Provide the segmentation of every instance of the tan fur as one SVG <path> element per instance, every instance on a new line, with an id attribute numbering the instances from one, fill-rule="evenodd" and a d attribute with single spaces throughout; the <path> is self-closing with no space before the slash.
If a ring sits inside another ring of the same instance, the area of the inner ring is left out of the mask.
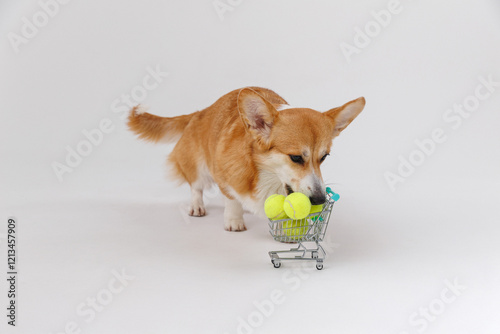
<path id="1" fill-rule="evenodd" d="M 274 173 L 270 160 L 275 163 L 277 159 L 294 173 L 290 186 L 297 192 L 301 181 L 312 171 L 321 179 L 320 163 L 321 157 L 329 153 L 333 138 L 339 134 L 364 107 L 364 98 L 355 100 L 343 106 L 324 113 L 305 108 L 277 111 L 278 106 L 288 103 L 272 90 L 256 87 L 250 87 L 232 91 L 219 99 L 212 105 L 201 111 L 177 117 L 160 117 L 147 113 L 137 114 L 137 107 L 131 110 L 128 125 L 140 138 L 156 142 L 179 138 L 177 143 L 168 159 L 178 179 L 189 183 L 196 190 L 202 191 L 203 187 L 199 181 L 201 169 L 206 168 L 225 196 L 230 199 L 237 197 L 260 201 L 259 180 L 263 171 Z M 304 164 L 293 163 L 288 155 L 304 155 Z M 351 112 L 347 109 L 356 107 Z"/>
<path id="2" fill-rule="evenodd" d="M 162 140 L 165 142 L 175 141 L 182 133 L 194 114 L 178 116 L 176 117 L 162 117 L 150 114 L 151 113 L 138 113 L 139 106 L 135 106 L 130 112 L 128 124 L 130 130 L 137 134 L 139 138 L 156 142 Z"/>

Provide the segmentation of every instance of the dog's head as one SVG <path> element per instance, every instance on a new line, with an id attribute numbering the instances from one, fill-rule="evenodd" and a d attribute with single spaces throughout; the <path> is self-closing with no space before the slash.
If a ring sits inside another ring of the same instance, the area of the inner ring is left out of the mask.
<path id="1" fill-rule="evenodd" d="M 246 88 L 240 91 L 238 98 L 238 108 L 244 122 L 255 141 L 255 154 L 258 167 L 276 177 L 287 194 L 294 192 L 301 192 L 309 197 L 313 205 L 325 203 L 325 186 L 321 173 L 320 166 L 329 154 L 333 139 L 350 124 L 363 109 L 366 100 L 362 97 L 322 113 L 311 109 L 303 108 L 292 108 L 278 111 L 276 107 L 252 89 Z"/>

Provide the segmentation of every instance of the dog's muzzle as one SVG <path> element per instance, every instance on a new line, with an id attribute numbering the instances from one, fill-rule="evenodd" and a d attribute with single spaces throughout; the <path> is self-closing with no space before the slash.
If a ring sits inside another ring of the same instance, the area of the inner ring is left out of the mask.
<path id="1" fill-rule="evenodd" d="M 309 198 L 310 201 L 312 205 L 317 205 L 324 204 L 326 201 L 326 196 L 324 192 L 318 187 Z M 294 192 L 290 185 L 286 184 L 285 187 L 287 195 L 289 195 Z"/>
<path id="2" fill-rule="evenodd" d="M 311 196 L 309 198 L 312 205 L 317 205 L 324 204 L 326 200 L 326 196 L 325 193 L 320 191 L 321 192 L 316 192 Z"/>

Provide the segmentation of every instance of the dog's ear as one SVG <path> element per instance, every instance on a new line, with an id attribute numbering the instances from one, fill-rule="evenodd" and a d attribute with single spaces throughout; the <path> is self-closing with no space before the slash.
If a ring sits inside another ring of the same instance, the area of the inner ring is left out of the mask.
<path id="1" fill-rule="evenodd" d="M 251 88 L 244 88 L 239 92 L 237 101 L 239 112 L 243 121 L 251 133 L 257 141 L 263 144 L 268 144 L 271 133 L 271 130 L 278 116 L 278 112 L 273 105 Z"/>
<path id="2" fill-rule="evenodd" d="M 360 97 L 347 103 L 342 106 L 332 109 L 324 113 L 327 116 L 331 118 L 334 122 L 334 136 L 336 136 L 348 126 L 359 114 L 363 109 L 365 105 L 365 101 L 364 97 Z"/>

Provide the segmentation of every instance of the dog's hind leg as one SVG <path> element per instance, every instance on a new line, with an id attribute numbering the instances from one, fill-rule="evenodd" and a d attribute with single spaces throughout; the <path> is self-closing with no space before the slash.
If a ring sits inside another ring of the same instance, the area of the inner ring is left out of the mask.
<path id="1" fill-rule="evenodd" d="M 200 217 L 206 215 L 206 211 L 203 200 L 203 188 L 196 184 L 196 181 L 195 183 L 191 185 L 191 195 L 192 193 L 191 201 L 191 205 L 189 209 L 189 215 L 192 216 L 196 216 Z"/>
<path id="2" fill-rule="evenodd" d="M 209 170 L 204 162 L 199 162 L 196 167 L 197 172 L 192 174 L 196 175 L 196 179 L 190 181 L 191 191 L 191 205 L 189 209 L 189 215 L 201 217 L 206 215 L 206 210 L 204 205 L 203 196 L 203 189 L 209 189 L 213 186 L 214 182 Z"/>
<path id="3" fill-rule="evenodd" d="M 234 199 L 230 199 L 226 197 L 225 204 L 224 216 L 225 230 L 230 231 L 245 231 L 246 229 L 243 218 L 243 209 L 241 204 L 238 200 Z"/>
<path id="4" fill-rule="evenodd" d="M 191 190 L 191 205 L 189 211 L 189 215 L 193 216 L 197 216 L 201 217 L 206 215 L 206 211 L 203 200 L 203 189 L 209 189 L 213 184 L 213 180 L 208 169 L 204 164 L 199 164 L 197 167 L 197 176 L 196 181 L 190 182 Z"/>

